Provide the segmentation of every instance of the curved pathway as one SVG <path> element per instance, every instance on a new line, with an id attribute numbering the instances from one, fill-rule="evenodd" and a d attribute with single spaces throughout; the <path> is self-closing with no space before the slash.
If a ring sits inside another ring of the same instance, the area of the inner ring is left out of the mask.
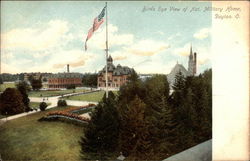
<path id="1" fill-rule="evenodd" d="M 32 102 L 43 102 L 43 101 L 47 103 L 52 103 L 45 109 L 51 109 L 49 108 L 57 107 L 57 103 L 58 99 L 62 97 L 63 96 L 55 96 L 51 97 L 29 97 L 31 103 Z M 40 109 L 39 109 L 36 111 L 25 112 L 20 114 L 19 114 L 0 119 L 0 126 L 2 121 L 3 122 L 6 121 L 11 120 L 25 116 L 38 112 L 40 112 Z M 97 102 L 80 101 L 68 100 L 67 101 L 67 105 L 78 106 L 83 106 L 87 105 L 91 103 L 92 104 L 97 104 Z M 94 90 L 86 93 L 72 93 L 63 95 L 64 97 L 67 96 L 79 95 L 83 94 L 87 94 L 95 92 L 99 91 L 98 90 Z"/>

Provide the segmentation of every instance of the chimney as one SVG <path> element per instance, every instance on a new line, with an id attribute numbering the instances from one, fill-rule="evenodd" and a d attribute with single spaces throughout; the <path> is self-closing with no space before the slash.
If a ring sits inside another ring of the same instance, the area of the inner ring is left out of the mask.
<path id="1" fill-rule="evenodd" d="M 195 51 L 194 56 L 194 66 L 193 70 L 194 74 L 195 75 L 197 71 L 197 53 Z"/>
<path id="2" fill-rule="evenodd" d="M 67 71 L 69 74 L 69 64 L 67 64 Z"/>

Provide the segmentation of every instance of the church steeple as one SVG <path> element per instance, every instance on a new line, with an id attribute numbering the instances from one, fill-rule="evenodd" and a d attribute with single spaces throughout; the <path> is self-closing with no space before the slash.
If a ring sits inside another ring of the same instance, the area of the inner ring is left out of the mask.
<path id="1" fill-rule="evenodd" d="M 193 59 L 193 58 L 192 45 L 191 43 L 190 52 L 189 58 L 192 59 Z"/>
<path id="2" fill-rule="evenodd" d="M 192 45 L 191 43 L 190 52 L 188 64 L 188 72 L 191 74 L 189 75 L 194 75 L 194 65 L 193 54 L 192 49 Z"/>

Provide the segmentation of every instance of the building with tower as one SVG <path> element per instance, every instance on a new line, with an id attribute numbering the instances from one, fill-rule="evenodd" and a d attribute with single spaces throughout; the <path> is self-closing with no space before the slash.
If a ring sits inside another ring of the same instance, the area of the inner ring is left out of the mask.
<path id="1" fill-rule="evenodd" d="M 121 66 L 119 63 L 116 67 L 113 63 L 113 60 L 111 56 L 109 56 L 107 60 L 107 70 L 108 84 L 108 88 L 111 89 L 119 89 L 120 87 L 128 82 L 128 78 L 134 69 L 126 66 Z M 99 89 L 105 89 L 106 87 L 106 64 L 103 69 L 98 72 L 97 85 Z"/>
<path id="2" fill-rule="evenodd" d="M 197 71 L 197 53 L 192 51 L 192 45 L 190 48 L 190 51 L 188 63 L 188 70 L 186 70 L 186 69 L 183 65 L 178 63 L 177 61 L 177 63 L 171 71 L 167 76 L 167 79 L 170 85 L 170 89 L 172 89 L 172 85 L 173 85 L 175 81 L 175 77 L 180 71 L 184 77 L 192 76 L 196 75 Z"/>
<path id="3" fill-rule="evenodd" d="M 192 45 L 190 48 L 190 52 L 188 64 L 188 71 L 190 74 L 191 75 L 195 75 L 196 74 L 197 66 L 197 55 L 195 51 L 193 54 L 192 49 Z"/>

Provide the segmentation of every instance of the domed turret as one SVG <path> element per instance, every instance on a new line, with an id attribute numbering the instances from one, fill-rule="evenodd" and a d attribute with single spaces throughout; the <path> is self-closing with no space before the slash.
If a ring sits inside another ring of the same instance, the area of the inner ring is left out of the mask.
<path id="1" fill-rule="evenodd" d="M 113 61 L 112 57 L 111 56 L 110 54 L 107 60 L 108 62 L 112 63 Z"/>

